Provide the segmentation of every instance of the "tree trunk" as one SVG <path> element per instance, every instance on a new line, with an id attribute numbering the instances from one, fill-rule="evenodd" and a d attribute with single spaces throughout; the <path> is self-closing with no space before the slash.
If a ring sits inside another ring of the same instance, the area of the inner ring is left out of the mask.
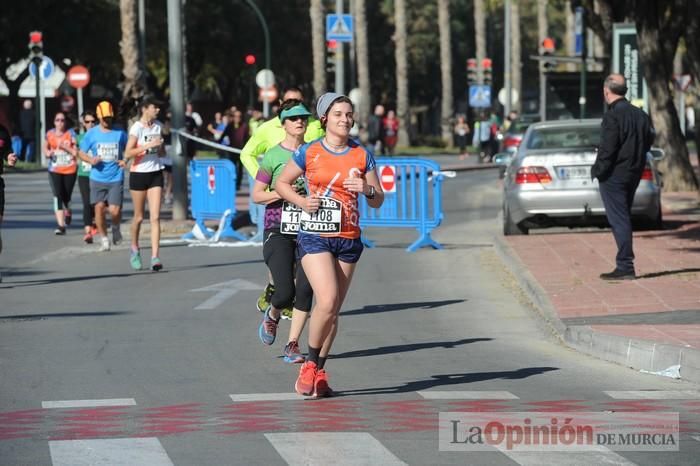
<path id="1" fill-rule="evenodd" d="M 396 112 L 399 120 L 398 145 L 403 146 L 407 146 L 410 142 L 408 129 L 410 125 L 409 81 L 408 76 L 406 4 L 406 0 L 395 0 L 395 34 L 394 38 L 395 44 L 396 75 L 397 85 L 397 108 Z"/>
<path id="2" fill-rule="evenodd" d="M 326 91 L 325 46 L 325 25 L 323 11 L 323 0 L 311 0 L 310 5 L 311 33 L 313 64 L 313 87 L 316 99 Z"/>
<path id="3" fill-rule="evenodd" d="M 575 50 L 575 17 L 571 0 L 566 0 L 565 3 L 564 12 L 566 19 L 566 30 L 564 38 L 565 55 L 574 56 Z M 565 68 L 568 72 L 572 72 L 576 71 L 577 67 L 576 63 L 566 63 Z"/>
<path id="4" fill-rule="evenodd" d="M 358 112 L 360 127 L 365 128 L 370 114 L 371 102 L 370 73 L 369 64 L 369 52 L 365 0 L 354 0 L 355 16 L 355 25 L 357 65 L 358 82 L 360 93 L 360 100 Z"/>
<path id="5" fill-rule="evenodd" d="M 474 0 L 474 15 L 475 37 L 477 68 L 477 80 L 479 84 L 483 84 L 484 78 L 483 67 L 482 62 L 486 55 L 486 28 L 485 7 L 484 0 Z"/>
<path id="6" fill-rule="evenodd" d="M 514 89 L 518 96 L 517 102 L 513 100 L 512 105 L 512 109 L 520 113 L 521 109 L 522 95 L 522 80 L 521 41 L 520 16 L 519 1 L 511 1 L 511 42 L 512 46 L 511 51 L 511 75 L 512 79 L 511 84 L 513 91 Z"/>
<path id="7" fill-rule="evenodd" d="M 680 129 L 680 123 L 669 85 L 672 74 L 673 59 L 678 44 L 681 30 L 675 31 L 674 25 L 660 24 L 659 17 L 662 13 L 657 5 L 639 1 L 634 12 L 637 31 L 637 38 L 644 77 L 647 83 L 651 115 L 656 132 L 655 146 L 661 147 L 665 151 L 666 155 L 659 164 L 659 168 L 663 175 L 665 191 L 698 191 L 698 181 L 689 160 L 689 155 L 685 141 Z"/>
<path id="8" fill-rule="evenodd" d="M 696 158 L 700 164 L 700 71 L 700 43 L 697 38 L 700 36 L 700 16 L 696 14 L 688 14 L 688 23 L 686 27 L 684 36 L 687 49 L 687 61 L 693 81 L 693 87 L 695 98 L 695 124 L 694 131 L 696 146 Z M 697 12 L 700 8 L 700 0 L 692 0 L 689 3 L 693 11 Z"/>
<path id="9" fill-rule="evenodd" d="M 183 76 L 183 92 L 186 101 L 189 101 L 190 96 L 189 75 L 189 70 L 187 56 L 187 40 L 186 9 L 186 4 L 187 0 L 182 0 L 181 7 L 182 42 L 182 64 L 183 68 L 182 72 Z"/>
<path id="10" fill-rule="evenodd" d="M 136 6 L 135 0 L 120 0 L 121 31 L 122 36 L 120 43 L 120 50 L 123 62 L 123 68 L 122 72 L 124 76 L 122 102 L 130 100 L 135 100 L 141 97 L 144 91 L 141 74 L 139 66 L 139 52 L 136 28 L 137 21 Z"/>
<path id="11" fill-rule="evenodd" d="M 441 119 L 441 132 L 443 141 L 448 148 L 453 148 L 453 134 L 451 124 L 453 113 L 452 65 L 451 58 L 451 34 L 449 8 L 450 0 L 438 0 L 438 20 L 440 43 L 441 76 L 442 86 Z"/>

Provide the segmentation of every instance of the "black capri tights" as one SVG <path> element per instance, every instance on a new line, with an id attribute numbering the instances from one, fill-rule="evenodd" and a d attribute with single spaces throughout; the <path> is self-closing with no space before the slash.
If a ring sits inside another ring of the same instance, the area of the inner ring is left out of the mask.
<path id="1" fill-rule="evenodd" d="M 285 235 L 273 230 L 267 230 L 264 237 L 263 254 L 265 262 L 271 272 L 274 283 L 274 291 L 271 297 L 271 305 L 278 309 L 284 309 L 293 305 L 298 310 L 306 312 L 310 311 L 312 305 L 313 293 L 311 286 L 300 263 L 296 262 L 296 237 L 291 235 Z"/>
<path id="2" fill-rule="evenodd" d="M 54 210 L 56 211 L 69 208 L 70 203 L 77 175 L 75 173 L 66 175 L 52 172 L 49 172 L 50 183 L 51 185 L 54 197 Z"/>

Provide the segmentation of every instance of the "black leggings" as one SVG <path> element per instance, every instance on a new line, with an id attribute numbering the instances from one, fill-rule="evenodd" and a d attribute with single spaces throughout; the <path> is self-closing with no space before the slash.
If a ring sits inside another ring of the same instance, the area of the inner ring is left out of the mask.
<path id="1" fill-rule="evenodd" d="M 273 230 L 266 230 L 264 235 L 265 239 L 263 250 L 264 259 L 272 275 L 274 283 L 274 290 L 270 302 L 276 309 L 284 309 L 293 305 L 296 309 L 307 312 L 312 308 L 313 291 L 300 263 L 297 263 L 295 254 L 296 246 L 296 237 L 291 235 L 285 235 Z"/>
<path id="2" fill-rule="evenodd" d="M 49 177 L 54 197 L 54 210 L 57 211 L 63 209 L 68 209 L 70 205 L 72 194 L 76 180 L 76 174 L 60 174 L 52 172 L 49 172 Z"/>
<path id="3" fill-rule="evenodd" d="M 85 227 L 92 226 L 94 222 L 94 206 L 90 202 L 90 180 L 88 176 L 78 176 L 78 182 L 83 208 L 83 222 Z"/>

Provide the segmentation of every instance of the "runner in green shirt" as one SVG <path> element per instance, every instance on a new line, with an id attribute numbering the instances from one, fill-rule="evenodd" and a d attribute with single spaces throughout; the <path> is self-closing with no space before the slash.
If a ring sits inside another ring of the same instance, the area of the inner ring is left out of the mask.
<path id="1" fill-rule="evenodd" d="M 241 161 L 251 177 L 255 178 L 259 167 L 259 159 L 270 149 L 283 141 L 286 135 L 279 117 L 275 117 L 259 126 L 243 148 L 241 154 Z M 320 121 L 310 117 L 304 137 L 306 143 L 324 136 L 325 133 L 321 127 Z M 303 101 L 303 93 L 297 88 L 290 88 L 283 94 L 283 101 L 290 99 L 294 99 Z"/>
<path id="2" fill-rule="evenodd" d="M 279 118 L 275 117 L 259 126 L 252 135 L 241 151 L 240 159 L 247 172 L 254 179 L 258 173 L 259 161 L 267 151 L 282 142 L 287 136 Z M 309 118 L 306 131 L 304 135 L 304 141 L 308 142 L 323 137 L 325 132 L 321 127 L 320 120 Z M 264 313 L 270 304 L 270 299 L 274 290 L 274 285 L 270 274 L 269 282 L 256 302 L 259 311 Z M 303 102 L 304 98 L 301 90 L 295 87 L 290 87 L 283 93 L 283 102 L 290 99 L 295 99 Z M 283 318 L 288 318 L 291 311 L 287 310 L 283 314 Z"/>

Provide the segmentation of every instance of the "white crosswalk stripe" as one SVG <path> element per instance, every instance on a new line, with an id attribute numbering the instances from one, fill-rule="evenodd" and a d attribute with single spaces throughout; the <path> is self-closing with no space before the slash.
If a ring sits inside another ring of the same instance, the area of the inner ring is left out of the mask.
<path id="1" fill-rule="evenodd" d="M 331 464 L 335 466 L 348 466 L 378 464 L 389 466 L 407 465 L 368 433 L 362 432 L 303 432 L 299 433 L 268 433 L 264 435 L 287 463 L 291 466 L 299 465 L 314 466 L 326 466 Z"/>
<path id="2" fill-rule="evenodd" d="M 53 466 L 174 466 L 172 462 L 157 438 L 124 438 L 120 439 L 61 440 L 63 441 L 49 441 L 50 453 Z"/>
<path id="3" fill-rule="evenodd" d="M 631 400 L 640 399 L 663 399 L 667 400 L 684 399 L 700 399 L 700 390 L 641 390 L 637 391 L 604 391 L 605 394 L 615 399 L 627 399 Z"/>
<path id="4" fill-rule="evenodd" d="M 586 446 L 586 451 L 576 452 L 529 452 L 501 451 L 512 460 L 522 466 L 539 466 L 547 464 L 562 466 L 635 466 L 635 463 L 631 462 L 620 455 L 603 447 L 599 447 L 594 450 L 592 446 Z"/>
<path id="5" fill-rule="evenodd" d="M 49 401 L 42 401 L 42 408 L 47 409 L 72 408 L 106 407 L 123 406 L 136 406 L 136 401 L 132 398 L 125 398 L 121 399 L 107 399 L 85 400 L 71 400 Z"/>
<path id="6" fill-rule="evenodd" d="M 233 394 L 229 395 L 233 402 L 267 401 L 278 401 L 301 400 L 305 398 L 294 392 L 288 392 L 286 393 L 263 393 L 241 394 Z"/>
<path id="7" fill-rule="evenodd" d="M 481 400 L 495 400 L 520 399 L 516 396 L 508 391 L 418 391 L 417 393 L 422 397 L 426 399 L 441 400 Z"/>

